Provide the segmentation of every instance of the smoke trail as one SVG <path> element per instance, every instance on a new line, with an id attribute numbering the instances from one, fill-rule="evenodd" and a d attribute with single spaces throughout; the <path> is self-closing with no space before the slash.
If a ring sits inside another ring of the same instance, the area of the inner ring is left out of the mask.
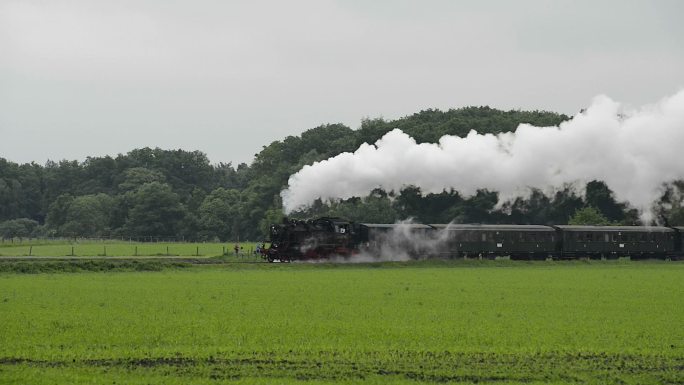
<path id="1" fill-rule="evenodd" d="M 537 127 L 522 123 L 514 133 L 490 134 L 481 135 L 472 130 L 466 137 L 444 136 L 435 144 L 429 143 L 417 144 L 415 140 L 398 129 L 389 132 L 373 145 L 363 144 L 353 153 L 345 153 L 303 168 L 289 178 L 289 187 L 281 193 L 286 213 L 304 207 L 316 199 L 342 199 L 366 195 L 376 187 L 389 191 L 398 191 L 409 185 L 419 186 L 424 193 L 436 193 L 452 188 L 467 196 L 483 188 L 499 192 L 502 200 L 526 195 L 530 188 L 545 189 L 571 183 L 585 183 L 592 180 L 602 180 L 613 190 L 619 200 L 625 200 L 646 213 L 657 196 L 662 183 L 684 178 L 684 163 L 679 160 L 684 139 L 684 90 L 655 104 L 628 111 L 606 96 L 596 96 L 588 109 L 556 127 Z"/>

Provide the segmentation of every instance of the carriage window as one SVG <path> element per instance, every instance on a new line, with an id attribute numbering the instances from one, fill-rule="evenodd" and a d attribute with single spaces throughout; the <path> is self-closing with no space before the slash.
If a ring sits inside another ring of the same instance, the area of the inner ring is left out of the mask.
<path id="1" fill-rule="evenodd" d="M 483 242 L 487 240 L 487 235 L 486 233 L 482 233 L 482 240 Z"/>
<path id="2" fill-rule="evenodd" d="M 613 233 L 611 235 L 611 240 L 614 242 L 616 242 L 618 237 L 617 238 L 617 234 Z"/>
<path id="3" fill-rule="evenodd" d="M 592 241 L 593 238 L 591 233 L 586 233 L 586 238 L 585 236 L 586 241 Z"/>
<path id="4" fill-rule="evenodd" d="M 609 242 L 610 241 L 610 237 L 609 234 L 605 234 L 604 236 L 604 240 L 605 242 Z"/>

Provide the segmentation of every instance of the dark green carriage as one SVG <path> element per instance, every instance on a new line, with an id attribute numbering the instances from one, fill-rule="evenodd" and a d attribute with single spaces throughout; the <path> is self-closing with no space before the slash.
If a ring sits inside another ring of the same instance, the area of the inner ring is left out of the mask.
<path id="1" fill-rule="evenodd" d="M 684 259 L 684 226 L 676 226 L 672 228 L 675 229 L 675 253 L 676 259 Z"/>
<path id="2" fill-rule="evenodd" d="M 568 258 L 616 258 L 620 257 L 641 258 L 662 258 L 672 255 L 675 251 L 676 232 L 673 228 L 653 226 L 588 226 L 558 225 L 554 226 L 562 237 L 563 252 L 561 257 Z"/>
<path id="3" fill-rule="evenodd" d="M 399 252 L 404 253 L 412 258 L 419 259 L 434 256 L 432 240 L 434 229 L 428 225 L 413 223 L 381 224 L 359 223 L 355 229 L 356 243 L 360 252 L 368 252 L 374 255 L 381 255 L 384 253 L 394 253 Z"/>
<path id="4" fill-rule="evenodd" d="M 444 251 L 450 257 L 482 257 L 493 258 L 499 256 L 508 256 L 514 259 L 544 259 L 559 251 L 556 233 L 552 227 L 537 225 L 490 225 L 468 224 L 433 224 L 432 226 L 440 232 L 445 244 Z"/>

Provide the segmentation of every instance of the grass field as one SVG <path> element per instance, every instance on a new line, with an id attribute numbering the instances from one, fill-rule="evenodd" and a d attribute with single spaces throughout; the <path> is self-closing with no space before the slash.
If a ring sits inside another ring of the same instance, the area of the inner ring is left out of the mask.
<path id="1" fill-rule="evenodd" d="M 234 264 L 152 272 L 67 273 L 47 274 L 0 274 L 0 383 L 65 384 L 120 384 L 292 383 L 311 384 L 336 383 L 375 383 L 608 384 L 683 384 L 684 376 L 684 264 L 675 262 L 562 262 L 458 261 L 345 265 L 309 264 Z"/>
<path id="2" fill-rule="evenodd" d="M 30 256 L 43 257 L 84 256 L 88 257 L 97 256 L 220 256 L 224 254 L 234 255 L 234 242 L 220 243 L 182 243 L 105 241 L 51 242 L 47 243 L 37 242 L 9 243 L 0 243 L 0 256 Z M 243 257 L 251 256 L 256 247 L 256 243 L 250 242 L 243 242 L 239 244 L 242 248 L 239 253 Z"/>

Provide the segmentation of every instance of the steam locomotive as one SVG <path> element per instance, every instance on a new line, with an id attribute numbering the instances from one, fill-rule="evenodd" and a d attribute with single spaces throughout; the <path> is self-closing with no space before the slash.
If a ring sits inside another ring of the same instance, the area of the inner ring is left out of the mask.
<path id="1" fill-rule="evenodd" d="M 495 258 L 500 255 L 513 259 L 540 260 L 549 258 L 558 259 L 629 257 L 633 259 L 681 259 L 683 255 L 683 241 L 684 227 L 630 226 L 510 225 L 454 224 L 426 224 L 408 223 L 386 224 L 356 223 L 333 217 L 323 217 L 311 220 L 287 220 L 270 226 L 270 247 L 264 251 L 264 257 L 268 262 L 319 259 L 334 257 L 348 258 L 354 255 L 367 253 L 374 256 L 402 254 L 412 259 L 439 258 Z"/>

